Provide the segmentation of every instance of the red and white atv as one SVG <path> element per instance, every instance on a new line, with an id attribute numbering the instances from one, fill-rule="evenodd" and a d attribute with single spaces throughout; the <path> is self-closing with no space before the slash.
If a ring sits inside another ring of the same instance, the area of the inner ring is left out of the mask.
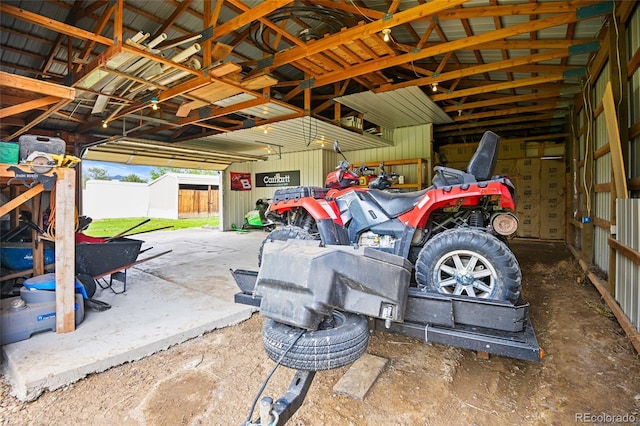
<path id="1" fill-rule="evenodd" d="M 520 297 L 521 271 L 515 256 L 508 247 L 506 237 L 515 233 L 518 223 L 515 213 L 515 189 L 508 177 L 492 176 L 496 161 L 499 138 L 494 132 L 486 131 L 466 171 L 437 166 L 431 187 L 417 192 L 393 193 L 370 187 L 388 187 L 379 182 L 367 188 L 359 187 L 361 169 L 353 169 L 335 142 L 333 148 L 345 158 L 335 170 L 327 175 L 324 187 L 304 187 L 280 189 L 275 192 L 268 214 L 269 218 L 280 223 L 281 227 L 271 232 L 265 241 L 296 239 L 308 240 L 319 239 L 323 245 L 356 245 L 360 247 L 370 247 L 408 259 L 413 266 L 415 277 L 414 286 L 423 291 L 516 303 Z M 258 257 L 261 262 L 262 248 Z"/>

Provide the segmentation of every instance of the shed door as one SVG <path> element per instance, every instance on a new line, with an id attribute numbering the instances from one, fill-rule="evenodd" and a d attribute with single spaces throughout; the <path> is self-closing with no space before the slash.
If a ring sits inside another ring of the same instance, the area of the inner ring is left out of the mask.
<path id="1" fill-rule="evenodd" d="M 219 213 L 219 207 L 218 203 L 219 197 L 219 191 L 218 186 L 206 185 L 184 185 L 180 184 L 178 192 L 178 218 L 185 218 L 204 217 L 217 216 Z"/>

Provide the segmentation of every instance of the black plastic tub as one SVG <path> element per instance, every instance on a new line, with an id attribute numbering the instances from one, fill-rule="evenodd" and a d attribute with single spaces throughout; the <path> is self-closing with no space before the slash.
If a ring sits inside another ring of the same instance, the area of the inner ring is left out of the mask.
<path id="1" fill-rule="evenodd" d="M 75 260 L 76 274 L 86 274 L 94 277 L 98 277 L 111 271 L 118 270 L 118 268 L 125 269 L 126 266 L 135 262 L 139 254 L 143 241 L 139 240 L 124 238 L 114 240 L 100 243 L 82 243 L 76 244 L 76 251 Z"/>

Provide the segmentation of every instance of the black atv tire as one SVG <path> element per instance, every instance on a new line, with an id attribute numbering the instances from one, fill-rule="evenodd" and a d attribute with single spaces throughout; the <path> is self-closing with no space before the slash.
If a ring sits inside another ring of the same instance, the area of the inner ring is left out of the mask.
<path id="1" fill-rule="evenodd" d="M 269 358 L 277 362 L 281 359 L 281 364 L 292 369 L 311 371 L 327 370 L 341 367 L 354 362 L 364 354 L 368 346 L 369 332 L 367 320 L 362 316 L 333 311 L 333 327 L 326 329 L 321 329 L 314 331 L 305 331 L 292 348 L 284 354 L 299 335 L 302 329 L 279 323 L 271 319 L 265 319 L 263 326 L 262 336 L 264 348 Z"/>
<path id="2" fill-rule="evenodd" d="M 288 225 L 274 230 L 270 232 L 262 243 L 259 249 L 258 256 L 258 266 L 261 266 L 262 259 L 264 246 L 268 241 L 285 241 L 289 239 L 306 240 L 312 240 L 315 238 L 309 234 L 306 230 L 300 227 Z"/>
<path id="3" fill-rule="evenodd" d="M 483 231 L 467 228 L 455 228 L 438 234 L 428 241 L 420 253 L 415 267 L 417 284 L 430 292 L 452 295 L 460 295 L 499 301 L 507 301 L 515 304 L 520 296 L 522 274 L 515 256 L 504 243 L 494 236 Z M 474 262 L 474 271 L 466 271 L 469 262 Z"/>

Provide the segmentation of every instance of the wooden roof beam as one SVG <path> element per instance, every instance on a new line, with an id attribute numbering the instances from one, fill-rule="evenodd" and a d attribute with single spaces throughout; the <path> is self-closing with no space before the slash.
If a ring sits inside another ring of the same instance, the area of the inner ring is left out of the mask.
<path id="1" fill-rule="evenodd" d="M 552 91 L 546 91 L 523 95 L 507 96 L 500 96 L 494 99 L 465 103 L 461 103 L 451 106 L 441 108 L 446 112 L 464 111 L 465 110 L 495 106 L 523 102 L 528 102 L 537 101 L 542 99 L 557 98 L 558 101 L 561 101 L 559 89 Z"/>
<path id="2" fill-rule="evenodd" d="M 569 55 L 568 49 L 557 49 L 541 53 L 492 63 L 473 66 L 440 74 L 434 77 L 425 77 L 406 82 L 381 87 L 379 91 L 393 90 L 404 87 L 415 86 L 422 86 L 470 76 L 482 73 L 508 69 L 515 66 L 531 64 L 548 60 L 562 58 Z"/>
<path id="3" fill-rule="evenodd" d="M 407 53 L 390 58 L 386 57 L 377 60 L 369 61 L 344 72 L 327 74 L 313 83 L 315 88 L 347 78 L 351 78 L 381 69 L 403 64 L 455 50 L 463 46 L 472 46 L 490 41 L 497 40 L 541 29 L 550 28 L 576 21 L 578 18 L 574 12 L 540 19 L 536 21 L 524 23 L 482 34 L 449 42 L 423 49 L 418 52 Z M 417 84 L 429 84 L 459 77 L 452 74 L 449 79 L 441 77 L 420 79 L 416 81 L 389 86 L 386 90 L 391 90 L 401 87 L 411 86 Z M 499 69 L 494 67 L 495 63 L 477 66 L 473 74 Z M 560 55 L 554 57 L 562 57 L 568 55 L 568 50 L 558 49 L 551 54 L 547 53 L 538 55 L 549 55 L 546 59 L 553 59 L 553 55 Z M 505 63 L 513 62 L 513 66 L 523 59 L 521 58 L 500 62 L 506 67 Z M 526 58 L 536 58 L 534 62 L 543 61 L 542 56 L 532 55 Z"/>
<path id="4" fill-rule="evenodd" d="M 102 36 L 49 18 L 0 2 L 0 14 L 4 14 L 40 27 L 82 40 L 86 40 L 91 39 L 98 43 L 108 46 L 113 45 L 113 40 Z"/>
<path id="5" fill-rule="evenodd" d="M 532 86 L 544 83 L 550 83 L 555 81 L 562 80 L 562 74 L 559 73 L 546 76 L 523 79 L 515 81 L 508 81 L 501 83 L 489 84 L 468 89 L 463 89 L 451 92 L 452 93 L 439 93 L 430 97 L 435 102 L 450 99 L 460 98 L 466 96 L 478 95 L 482 93 L 491 93 L 503 90 L 507 90 L 513 88 Z"/>
<path id="6" fill-rule="evenodd" d="M 553 110 L 558 108 L 557 102 L 552 102 L 532 106 L 508 108 L 491 111 L 470 114 L 466 115 L 456 116 L 453 118 L 454 122 L 458 122 L 476 120 L 483 118 L 495 117 L 541 111 Z"/>
<path id="7" fill-rule="evenodd" d="M 222 36 L 230 33 L 243 26 L 261 18 L 277 9 L 287 5 L 294 0 L 269 0 L 271 1 L 264 2 L 235 18 L 231 19 L 223 24 L 214 28 L 214 38 L 218 38 Z"/>
<path id="8" fill-rule="evenodd" d="M 394 15 L 391 19 L 385 20 L 378 20 L 365 25 L 359 25 L 345 30 L 319 40 L 308 43 L 304 46 L 293 48 L 286 51 L 277 53 L 273 55 L 273 59 L 270 64 L 264 67 L 265 72 L 277 67 L 320 52 L 327 49 L 359 39 L 372 34 L 380 32 L 385 28 L 390 28 L 410 22 L 420 17 L 425 17 L 434 15 L 450 7 L 467 2 L 469 0 L 434 0 L 428 3 L 417 6 L 406 11 L 400 12 Z"/>

